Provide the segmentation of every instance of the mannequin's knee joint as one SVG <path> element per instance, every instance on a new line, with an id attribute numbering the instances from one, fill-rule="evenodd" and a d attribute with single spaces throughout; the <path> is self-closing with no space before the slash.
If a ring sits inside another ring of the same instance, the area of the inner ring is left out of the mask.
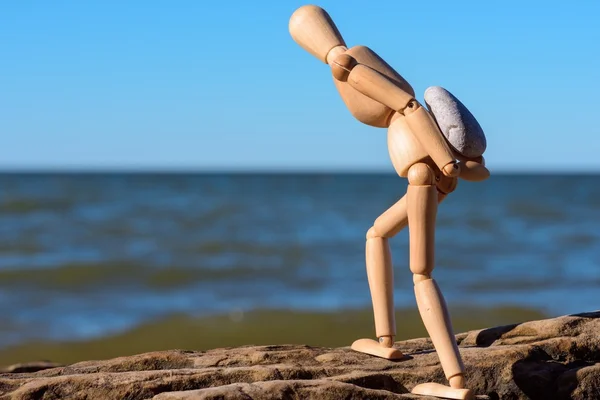
<path id="1" fill-rule="evenodd" d="M 382 237 L 376 231 L 374 226 L 367 231 L 366 237 L 367 241 L 369 239 L 380 237 Z"/>

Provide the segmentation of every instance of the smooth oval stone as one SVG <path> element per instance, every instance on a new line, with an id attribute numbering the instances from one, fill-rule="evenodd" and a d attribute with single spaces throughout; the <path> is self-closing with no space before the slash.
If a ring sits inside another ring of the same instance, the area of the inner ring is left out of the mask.
<path id="1" fill-rule="evenodd" d="M 473 158 L 481 156 L 484 152 L 487 144 L 485 135 L 479 123 L 471 113 L 457 98 L 444 88 L 437 86 L 427 88 L 424 95 L 425 102 L 433 115 L 441 131 L 445 136 L 452 147 L 459 153 L 468 158 Z"/>

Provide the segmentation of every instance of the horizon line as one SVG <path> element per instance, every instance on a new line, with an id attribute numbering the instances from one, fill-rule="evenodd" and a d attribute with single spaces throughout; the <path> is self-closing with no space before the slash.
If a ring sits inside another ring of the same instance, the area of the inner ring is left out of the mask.
<path id="1" fill-rule="evenodd" d="M 342 175 L 363 174 L 396 175 L 395 169 L 367 168 L 265 168 L 191 168 L 139 167 L 135 168 L 129 167 L 118 167 L 113 167 L 7 167 L 0 167 L 0 174 L 109 174 L 198 174 L 213 175 L 220 174 L 243 175 L 267 175 L 290 174 L 300 175 L 305 174 L 333 174 Z M 491 170 L 491 175 L 600 175 L 600 169 L 542 169 L 520 168 L 500 168 Z"/>

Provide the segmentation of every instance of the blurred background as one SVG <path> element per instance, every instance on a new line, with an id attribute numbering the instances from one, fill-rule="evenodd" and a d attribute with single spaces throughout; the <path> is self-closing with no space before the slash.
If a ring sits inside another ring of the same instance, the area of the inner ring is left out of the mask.
<path id="1" fill-rule="evenodd" d="M 364 262 L 364 237 L 373 220 L 405 193 L 407 181 L 395 175 L 387 151 L 385 130 L 364 126 L 351 117 L 334 88 L 328 67 L 301 49 L 288 35 L 288 18 L 304 2 L 53 1 L 26 1 L 0 4 L 0 294 L 0 365 L 44 359 L 64 363 L 173 348 L 200 349 L 251 344 L 305 343 L 310 345 L 347 346 L 356 338 L 375 335 Z M 485 157 L 493 177 L 481 183 L 460 182 L 457 190 L 440 206 L 437 223 L 435 276 L 449 305 L 456 332 L 598 309 L 600 282 L 600 133 L 596 119 L 600 103 L 600 54 L 594 50 L 600 40 L 595 18 L 600 11 L 598 1 L 581 1 L 567 7 L 557 1 L 460 2 L 342 1 L 324 0 L 318 4 L 330 13 L 349 45 L 369 45 L 413 85 L 420 101 L 427 86 L 440 85 L 454 93 L 475 115 L 486 132 L 488 145 Z M 398 339 L 426 336 L 416 309 L 408 263 L 408 236 L 405 230 L 391 241 L 395 275 Z"/>

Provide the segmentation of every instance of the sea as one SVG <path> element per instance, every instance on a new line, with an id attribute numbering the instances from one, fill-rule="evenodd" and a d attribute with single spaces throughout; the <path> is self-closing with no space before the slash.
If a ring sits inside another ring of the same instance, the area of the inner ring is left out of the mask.
<path id="1" fill-rule="evenodd" d="M 380 214 L 405 194 L 407 181 L 393 174 L 355 173 L 5 173 L 0 174 L 0 349 L 36 341 L 86 340 L 124 332 L 151 321 L 177 314 L 198 317 L 274 309 L 331 312 L 371 307 L 365 268 L 365 234 Z M 433 274 L 450 306 L 512 306 L 532 309 L 553 316 L 600 309 L 600 175 L 498 174 L 483 182 L 460 182 L 457 189 L 439 207 L 436 223 L 436 267 Z M 395 280 L 395 302 L 398 308 L 416 308 L 408 259 L 408 234 L 406 229 L 390 240 Z"/>

